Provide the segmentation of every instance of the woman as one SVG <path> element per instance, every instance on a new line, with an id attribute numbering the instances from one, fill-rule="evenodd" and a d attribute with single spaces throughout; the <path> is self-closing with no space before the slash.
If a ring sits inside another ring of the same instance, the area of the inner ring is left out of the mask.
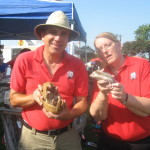
<path id="1" fill-rule="evenodd" d="M 101 58 L 107 64 L 103 71 L 110 73 L 114 79 L 114 83 L 109 83 L 107 80 L 101 79 L 97 81 L 96 87 L 94 90 L 93 99 L 92 103 L 90 107 L 90 113 L 97 121 L 101 121 L 102 125 L 102 130 L 100 136 L 99 146 L 98 149 L 109 150 L 115 149 L 116 150 L 150 150 L 150 108 L 150 63 L 146 59 L 135 57 L 130 57 L 122 55 L 121 43 L 117 39 L 115 35 L 108 32 L 104 32 L 97 36 L 94 43 L 98 53 Z"/>

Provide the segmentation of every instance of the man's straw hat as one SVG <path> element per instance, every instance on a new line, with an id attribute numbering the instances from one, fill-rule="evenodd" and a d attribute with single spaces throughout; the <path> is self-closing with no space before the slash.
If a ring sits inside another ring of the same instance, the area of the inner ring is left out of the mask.
<path id="1" fill-rule="evenodd" d="M 69 23 L 69 21 L 66 15 L 61 11 L 56 11 L 52 13 L 49 17 L 45 24 L 40 24 L 35 27 L 34 30 L 35 35 L 40 39 L 41 39 L 41 31 L 44 30 L 45 27 L 50 26 L 55 26 L 67 29 L 71 32 L 70 33 L 69 41 L 75 40 L 79 35 L 79 33 L 74 30 L 71 29 Z"/>

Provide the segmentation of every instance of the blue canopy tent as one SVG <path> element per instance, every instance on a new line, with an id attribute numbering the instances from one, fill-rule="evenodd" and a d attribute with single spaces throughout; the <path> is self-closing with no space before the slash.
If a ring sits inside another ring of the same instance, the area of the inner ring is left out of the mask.
<path id="1" fill-rule="evenodd" d="M 67 15 L 72 29 L 73 29 L 79 32 L 80 34 L 79 38 L 75 40 L 86 42 L 86 33 L 83 28 L 80 21 L 78 14 L 75 8 L 74 3 L 68 2 L 52 2 L 41 0 L 4 0 L 6 1 L 1 0 L 0 3 L 0 40 L 36 40 L 36 36 L 34 34 L 34 27 L 38 24 L 40 24 L 45 23 L 49 15 L 53 12 L 57 10 L 61 10 L 62 11 Z"/>

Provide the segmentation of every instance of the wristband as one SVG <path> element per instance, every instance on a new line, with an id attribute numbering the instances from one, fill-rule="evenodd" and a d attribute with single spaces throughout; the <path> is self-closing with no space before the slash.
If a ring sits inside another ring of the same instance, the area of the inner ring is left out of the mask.
<path id="1" fill-rule="evenodd" d="M 125 99 L 121 102 L 123 105 L 127 103 L 128 99 L 128 93 L 126 93 Z"/>

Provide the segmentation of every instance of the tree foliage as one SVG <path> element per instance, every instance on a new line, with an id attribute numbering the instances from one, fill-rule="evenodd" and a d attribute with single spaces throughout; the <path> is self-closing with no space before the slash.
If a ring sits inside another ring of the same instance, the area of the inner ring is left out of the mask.
<path id="1" fill-rule="evenodd" d="M 139 54 L 143 49 L 144 44 L 143 41 L 139 40 L 137 41 L 135 41 L 127 42 L 123 44 L 123 48 L 121 49 L 123 49 L 123 53 L 126 54 L 131 55 L 129 56 L 133 56 Z"/>
<path id="2" fill-rule="evenodd" d="M 125 54 L 129 54 L 127 55 L 132 56 L 140 54 L 143 56 L 146 54 L 149 54 L 149 60 L 150 58 L 150 24 L 146 24 L 146 25 L 139 26 L 139 28 L 134 32 L 136 35 L 135 37 L 136 41 L 126 42 L 123 44 L 123 53 Z"/>
<path id="3" fill-rule="evenodd" d="M 134 32 L 136 36 L 135 37 L 136 40 L 141 40 L 145 41 L 146 40 L 150 40 L 150 24 L 148 24 L 144 25 L 139 26 L 139 28 Z"/>
<path id="4" fill-rule="evenodd" d="M 143 56 L 148 53 L 149 55 L 150 51 L 150 41 L 136 40 L 138 41 L 126 42 L 124 43 L 122 49 L 124 54 L 126 54 L 130 56 L 134 56 L 140 54 Z"/>

